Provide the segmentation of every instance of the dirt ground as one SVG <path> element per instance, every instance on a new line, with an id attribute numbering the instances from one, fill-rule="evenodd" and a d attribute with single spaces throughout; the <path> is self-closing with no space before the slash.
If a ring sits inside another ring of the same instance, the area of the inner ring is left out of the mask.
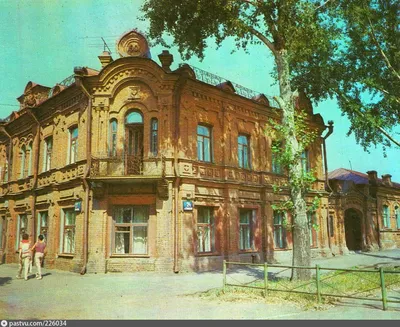
<path id="1" fill-rule="evenodd" d="M 36 280 L 33 273 L 28 281 L 16 279 L 17 264 L 0 265 L 0 319 L 74 319 L 106 320 L 123 319 L 131 320 L 139 319 L 253 319 L 400 319 L 400 306 L 391 304 L 388 311 L 383 311 L 381 302 L 365 303 L 359 301 L 345 302 L 325 310 L 304 310 L 294 304 L 287 304 L 244 301 L 234 302 L 224 302 L 220 300 L 199 298 L 199 294 L 208 290 L 222 287 L 222 275 L 220 271 L 205 273 L 185 273 L 181 274 L 165 273 L 117 273 L 81 275 L 64 271 L 44 269 L 43 280 Z M 315 260 L 321 267 L 350 267 L 356 265 L 369 265 L 389 263 L 400 265 L 400 250 L 388 250 L 371 253 L 354 253 L 347 256 Z"/>

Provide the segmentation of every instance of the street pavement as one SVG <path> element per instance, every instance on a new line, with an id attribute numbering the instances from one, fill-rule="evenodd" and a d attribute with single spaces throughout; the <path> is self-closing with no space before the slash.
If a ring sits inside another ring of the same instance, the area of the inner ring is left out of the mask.
<path id="1" fill-rule="evenodd" d="M 44 268 L 43 280 L 36 280 L 33 273 L 28 281 L 16 279 L 17 265 L 13 264 L 0 265 L 0 319 L 55 319 L 124 320 L 147 319 L 155 320 L 184 319 L 221 319 L 225 320 L 254 319 L 281 319 L 286 320 L 337 319 L 356 320 L 400 319 L 400 305 L 389 303 L 389 310 L 383 311 L 381 302 L 354 300 L 347 300 L 322 310 L 305 310 L 294 303 L 271 303 L 262 301 L 244 300 L 229 302 L 216 298 L 206 298 L 198 296 L 208 290 L 222 287 L 222 271 L 202 273 L 114 273 L 81 275 L 74 273 Z M 357 266 L 391 265 L 400 266 L 400 249 L 375 252 L 358 253 L 330 258 L 313 260 L 313 264 L 328 268 L 343 268 Z M 239 276 L 241 271 L 235 272 Z"/>

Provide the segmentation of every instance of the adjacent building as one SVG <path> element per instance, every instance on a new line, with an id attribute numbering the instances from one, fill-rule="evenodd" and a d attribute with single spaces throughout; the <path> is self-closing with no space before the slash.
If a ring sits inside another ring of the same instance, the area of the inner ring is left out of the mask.
<path id="1" fill-rule="evenodd" d="M 341 168 L 333 171 L 329 173 L 329 190 L 330 194 L 329 199 L 329 218 L 332 229 L 334 243 L 331 247 L 344 249 L 342 245 L 346 245 L 348 250 L 356 251 L 361 250 L 366 251 L 395 248 L 400 246 L 400 184 L 391 181 L 391 175 L 388 174 L 382 175 L 382 179 L 377 177 L 377 171 L 369 171 L 365 174 L 358 172 Z"/>

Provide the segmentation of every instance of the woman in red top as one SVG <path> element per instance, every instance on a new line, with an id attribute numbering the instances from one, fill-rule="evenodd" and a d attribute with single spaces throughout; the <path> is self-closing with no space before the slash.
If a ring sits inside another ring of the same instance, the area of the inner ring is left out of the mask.
<path id="1" fill-rule="evenodd" d="M 37 269 L 36 277 L 38 280 L 42 279 L 41 269 L 41 265 L 43 260 L 46 246 L 46 244 L 44 241 L 44 237 L 43 235 L 39 235 L 38 238 L 38 240 L 34 245 L 31 250 L 36 250 L 35 257 L 35 261 Z"/>

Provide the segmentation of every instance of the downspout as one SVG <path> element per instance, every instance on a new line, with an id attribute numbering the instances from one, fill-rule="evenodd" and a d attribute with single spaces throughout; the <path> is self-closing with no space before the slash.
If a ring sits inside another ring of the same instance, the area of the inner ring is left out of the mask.
<path id="1" fill-rule="evenodd" d="M 77 86 L 81 88 L 81 89 L 88 98 L 88 109 L 86 123 L 86 128 L 87 132 L 86 139 L 86 157 L 87 161 L 86 166 L 86 170 L 83 179 L 82 179 L 85 190 L 85 203 L 84 212 L 83 235 L 83 264 L 80 272 L 81 276 L 85 274 L 87 269 L 88 255 L 88 229 L 89 207 L 90 184 L 88 180 L 90 174 L 91 162 L 91 137 L 92 103 L 92 97 L 83 84 L 80 76 L 75 76 Z"/>
<path id="2" fill-rule="evenodd" d="M 333 132 L 333 121 L 329 120 L 331 121 L 328 121 L 328 131 L 326 135 L 322 138 L 323 140 L 322 145 L 323 143 L 323 154 L 324 160 L 325 180 L 325 187 L 329 189 L 331 195 L 333 191 L 330 187 L 328 179 L 328 170 L 327 157 L 326 144 L 326 140 Z M 330 230 L 329 217 L 329 196 L 328 196 L 327 217 L 326 216 L 327 230 L 327 236 L 329 249 L 331 250 Z"/>
<path id="3" fill-rule="evenodd" d="M 178 143 L 180 135 L 180 126 L 179 122 L 180 116 L 180 104 L 181 94 L 184 86 L 186 82 L 187 78 L 186 74 L 180 76 L 177 82 L 174 92 L 175 116 L 175 131 L 174 136 L 175 140 L 174 145 L 174 170 L 175 174 L 174 193 L 174 254 L 174 260 L 173 271 L 178 274 L 179 270 L 179 243 L 180 239 L 179 234 L 180 226 L 178 217 L 179 215 L 179 188 L 181 180 L 178 164 L 178 154 L 179 148 Z"/>
<path id="4" fill-rule="evenodd" d="M 32 186 L 32 193 L 33 199 L 32 203 L 31 213 L 33 220 L 33 235 L 34 243 L 36 240 L 36 216 L 35 218 L 36 212 L 35 208 L 36 206 L 36 190 L 38 177 L 39 165 L 39 160 L 40 138 L 39 139 L 40 132 L 40 123 L 33 113 L 31 109 L 27 111 L 30 116 L 34 119 L 37 124 L 37 131 L 35 137 L 35 149 L 31 149 L 31 151 L 34 151 L 35 155 L 34 170 L 33 172 L 34 174 Z"/>

